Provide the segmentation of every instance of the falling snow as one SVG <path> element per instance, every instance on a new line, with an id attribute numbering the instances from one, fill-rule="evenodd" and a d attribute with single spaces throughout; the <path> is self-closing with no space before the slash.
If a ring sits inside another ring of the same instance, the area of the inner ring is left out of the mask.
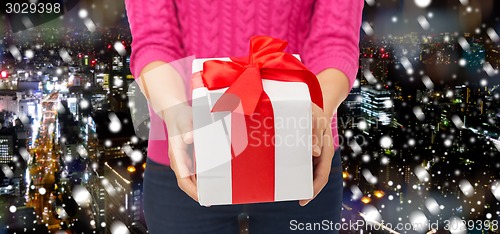
<path id="1" fill-rule="evenodd" d="M 110 122 L 109 126 L 109 130 L 114 133 L 116 133 L 120 131 L 122 127 L 122 125 L 118 117 L 114 113 L 110 113 L 108 116 L 111 122 Z"/>
<path id="2" fill-rule="evenodd" d="M 392 138 L 389 136 L 383 136 L 382 138 L 381 136 L 380 142 L 380 146 L 383 148 L 388 149 L 392 147 L 393 141 L 392 143 Z"/>
<path id="3" fill-rule="evenodd" d="M 126 54 L 127 53 L 125 48 L 121 42 L 117 41 L 118 42 L 115 42 L 113 46 L 116 51 L 122 56 L 125 56 Z"/>
<path id="4" fill-rule="evenodd" d="M 92 199 L 91 195 L 85 187 L 81 186 L 75 186 L 73 189 L 72 194 L 73 198 L 78 205 L 82 207 L 86 207 L 90 205 L 92 200 Z"/>
<path id="5" fill-rule="evenodd" d="M 130 232 L 126 225 L 123 222 L 119 221 L 114 221 L 111 225 L 110 229 L 111 233 L 112 234 L 129 234 Z"/>
<path id="6" fill-rule="evenodd" d="M 362 213 L 363 211 L 365 221 L 370 222 L 380 222 L 382 221 L 382 217 L 380 213 L 376 207 L 372 205 L 367 205 L 363 208 Z"/>
<path id="7" fill-rule="evenodd" d="M 472 185 L 468 180 L 464 179 L 460 181 L 459 187 L 462 192 L 466 197 L 470 197 L 474 195 L 474 189 Z"/>
<path id="8" fill-rule="evenodd" d="M 431 4 L 431 0 L 414 0 L 415 4 L 419 7 L 421 8 L 425 8 L 429 6 Z"/>
<path id="9" fill-rule="evenodd" d="M 425 19 L 427 18 L 423 16 L 419 16 L 417 19 L 417 20 L 420 25 L 424 30 L 428 30 L 430 29 L 430 25 L 427 19 Z"/>
<path id="10" fill-rule="evenodd" d="M 362 28 L 367 35 L 369 36 L 373 35 L 374 32 L 372 26 L 367 22 L 363 22 L 362 24 Z"/>
<path id="11" fill-rule="evenodd" d="M 434 198 L 430 197 L 425 200 L 425 205 L 429 212 L 434 215 L 438 215 L 440 212 L 439 204 L 437 202 Z"/>

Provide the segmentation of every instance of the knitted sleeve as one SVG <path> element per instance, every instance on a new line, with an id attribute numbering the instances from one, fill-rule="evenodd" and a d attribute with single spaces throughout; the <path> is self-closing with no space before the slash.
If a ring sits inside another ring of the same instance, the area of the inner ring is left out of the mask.
<path id="1" fill-rule="evenodd" d="M 182 58 L 183 54 L 179 25 L 174 0 L 125 0 L 127 15 L 132 36 L 132 51 L 130 59 L 130 65 L 133 76 L 137 78 L 140 74 L 141 70 L 149 63 L 155 61 L 159 61 L 170 62 Z"/>
<path id="2" fill-rule="evenodd" d="M 360 30 L 364 0 L 316 0 L 313 15 L 311 19 L 311 28 L 309 34 L 306 39 L 301 55 L 305 63 L 313 73 L 317 74 L 322 71 L 328 68 L 336 68 L 343 72 L 349 79 L 351 89 L 356 77 L 359 64 L 359 44 Z"/>

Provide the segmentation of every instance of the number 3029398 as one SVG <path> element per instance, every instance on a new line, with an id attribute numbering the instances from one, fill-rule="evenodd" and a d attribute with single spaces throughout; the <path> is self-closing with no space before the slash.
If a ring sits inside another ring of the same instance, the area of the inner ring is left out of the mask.
<path id="1" fill-rule="evenodd" d="M 35 3 L 15 3 L 7 2 L 9 3 L 5 3 L 5 13 L 10 14 L 57 14 L 61 13 L 61 3 L 41 3 L 43 2 Z"/>

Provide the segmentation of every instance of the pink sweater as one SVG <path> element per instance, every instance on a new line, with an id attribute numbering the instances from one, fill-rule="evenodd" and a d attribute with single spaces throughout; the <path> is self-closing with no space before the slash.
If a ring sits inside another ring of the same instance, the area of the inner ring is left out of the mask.
<path id="1" fill-rule="evenodd" d="M 151 62 L 159 60 L 169 62 L 188 57 L 218 57 L 243 56 L 248 53 L 250 37 L 254 35 L 266 35 L 288 41 L 287 52 L 300 54 L 303 62 L 313 73 L 317 74 L 326 68 L 337 68 L 349 77 L 351 88 L 357 74 L 359 49 L 358 45 L 363 4 L 364 0 L 157 0 L 125 0 L 127 13 L 133 39 L 132 43 L 131 70 L 134 77 L 138 77 L 144 66 Z M 169 165 L 166 127 L 157 114 L 150 111 L 151 120 L 148 147 L 148 157 L 158 163 Z M 336 149 L 339 143 L 335 115 L 332 125 Z M 158 139 L 158 135 L 164 136 Z"/>

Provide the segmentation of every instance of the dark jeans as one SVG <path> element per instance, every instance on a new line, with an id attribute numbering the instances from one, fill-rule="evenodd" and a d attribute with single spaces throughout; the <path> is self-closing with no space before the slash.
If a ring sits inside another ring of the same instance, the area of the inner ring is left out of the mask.
<path id="1" fill-rule="evenodd" d="M 203 207 L 193 200 L 178 187 L 175 175 L 171 168 L 155 162 L 148 158 L 144 178 L 144 210 L 149 233 L 155 234 L 166 233 L 215 233 L 219 234 L 230 233 L 239 233 L 239 225 L 238 216 L 243 213 L 249 216 L 249 234 L 278 233 L 296 233 L 313 232 L 305 230 L 307 223 L 316 224 L 316 233 L 326 223 L 328 227 L 328 233 L 338 233 L 334 229 L 330 229 L 330 223 L 340 223 L 342 199 L 342 170 L 340 150 L 336 150 L 329 181 L 318 196 L 306 206 L 302 207 L 295 201 L 239 205 L 230 205 Z"/>

